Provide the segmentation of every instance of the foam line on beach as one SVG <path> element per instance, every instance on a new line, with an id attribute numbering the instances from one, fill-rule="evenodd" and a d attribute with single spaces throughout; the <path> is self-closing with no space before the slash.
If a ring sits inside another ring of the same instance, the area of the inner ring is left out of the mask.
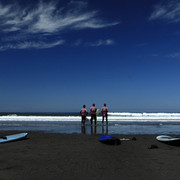
<path id="1" fill-rule="evenodd" d="M 143 117 L 141 116 L 146 117 L 180 117 L 180 113 L 138 113 L 122 112 L 109 112 L 108 115 L 111 116 L 125 116 L 129 117 L 127 116 L 134 117 Z"/>
<path id="2" fill-rule="evenodd" d="M 0 116 L 0 121 L 81 121 L 81 117 L 79 116 Z M 118 121 L 139 122 L 170 122 L 174 121 L 176 122 L 180 122 L 180 117 L 176 116 L 140 116 L 109 116 L 108 121 Z M 97 118 L 98 121 L 101 121 L 103 117 L 99 116 Z M 88 117 L 89 119 L 91 118 L 89 117 Z"/>

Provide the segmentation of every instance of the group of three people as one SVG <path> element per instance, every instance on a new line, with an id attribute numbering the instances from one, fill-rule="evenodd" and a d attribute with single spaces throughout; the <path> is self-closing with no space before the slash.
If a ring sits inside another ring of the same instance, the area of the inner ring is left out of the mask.
<path id="1" fill-rule="evenodd" d="M 90 122 L 91 120 L 91 127 L 93 124 L 93 119 L 94 121 L 95 127 L 97 124 L 97 107 L 96 109 L 95 105 L 94 103 L 90 109 L 90 113 L 91 117 Z M 101 110 L 102 114 L 102 125 L 104 122 L 105 117 L 106 119 L 106 124 L 108 124 L 108 109 L 106 105 L 105 103 Z M 83 107 L 80 112 L 82 119 L 82 125 L 85 125 L 85 122 L 87 118 L 86 117 L 88 113 L 87 108 L 86 110 L 86 105 L 83 105 Z"/>

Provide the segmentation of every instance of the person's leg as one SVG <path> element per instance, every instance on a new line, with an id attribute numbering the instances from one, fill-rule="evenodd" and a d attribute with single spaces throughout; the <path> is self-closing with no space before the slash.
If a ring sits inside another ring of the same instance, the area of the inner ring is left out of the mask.
<path id="1" fill-rule="evenodd" d="M 91 120 L 90 118 L 91 123 L 91 127 L 93 124 L 93 116 L 91 114 Z"/>
<path id="2" fill-rule="evenodd" d="M 83 126 L 83 116 L 81 116 L 81 126 Z"/>
<path id="3" fill-rule="evenodd" d="M 104 123 L 104 115 L 102 115 L 102 126 Z"/>
<path id="4" fill-rule="evenodd" d="M 108 125 L 108 115 L 106 115 L 106 125 Z"/>
<path id="5" fill-rule="evenodd" d="M 82 123 L 84 127 L 85 124 L 86 116 L 83 116 L 83 120 Z"/>
<path id="6" fill-rule="evenodd" d="M 95 125 L 96 127 L 97 123 L 97 117 L 98 116 L 94 115 Z"/>

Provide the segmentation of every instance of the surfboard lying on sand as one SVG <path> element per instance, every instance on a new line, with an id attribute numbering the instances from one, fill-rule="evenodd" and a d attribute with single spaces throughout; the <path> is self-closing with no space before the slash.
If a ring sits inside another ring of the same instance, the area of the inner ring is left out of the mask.
<path id="1" fill-rule="evenodd" d="M 18 140 L 25 138 L 28 134 L 29 133 L 19 133 L 17 134 L 9 135 L 1 137 L 0 138 L 0 143 L 4 143 Z"/>
<path id="2" fill-rule="evenodd" d="M 161 136 L 157 136 L 156 139 L 160 142 L 167 143 L 165 144 L 180 146 L 180 137 L 174 137 L 166 135 L 159 135 Z"/>
<path id="3" fill-rule="evenodd" d="M 120 139 L 113 136 L 101 136 L 99 139 L 100 142 L 105 144 L 112 145 L 120 145 L 121 144 L 121 140 Z"/>

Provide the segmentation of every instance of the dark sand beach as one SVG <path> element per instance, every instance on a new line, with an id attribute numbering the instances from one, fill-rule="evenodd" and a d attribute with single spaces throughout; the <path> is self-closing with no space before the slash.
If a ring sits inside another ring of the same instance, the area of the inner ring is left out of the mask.
<path id="1" fill-rule="evenodd" d="M 91 135 L 69 134 L 48 134 L 36 132 L 29 132 L 28 139 L 9 143 L 0 144 L 0 179 L 14 179 L 12 180 L 21 179 L 33 180 L 44 179 L 50 180 L 63 179 L 68 180 L 81 179 L 85 180 L 90 179 L 95 180 L 93 179 L 113 180 L 117 179 L 130 180 L 137 180 L 164 179 L 171 180 L 180 179 L 180 172 L 179 168 L 180 158 L 180 147 L 171 146 L 156 141 L 156 135 L 116 135 L 119 138 L 131 138 L 134 136 L 137 138 L 137 142 L 132 140 L 126 141 L 122 141 L 121 145 L 116 146 L 114 145 L 106 145 L 99 142 L 98 139 L 101 135 Z M 17 132 L 1 132 L 1 135 L 9 135 Z M 147 149 L 152 145 L 157 145 L 158 149 Z"/>

